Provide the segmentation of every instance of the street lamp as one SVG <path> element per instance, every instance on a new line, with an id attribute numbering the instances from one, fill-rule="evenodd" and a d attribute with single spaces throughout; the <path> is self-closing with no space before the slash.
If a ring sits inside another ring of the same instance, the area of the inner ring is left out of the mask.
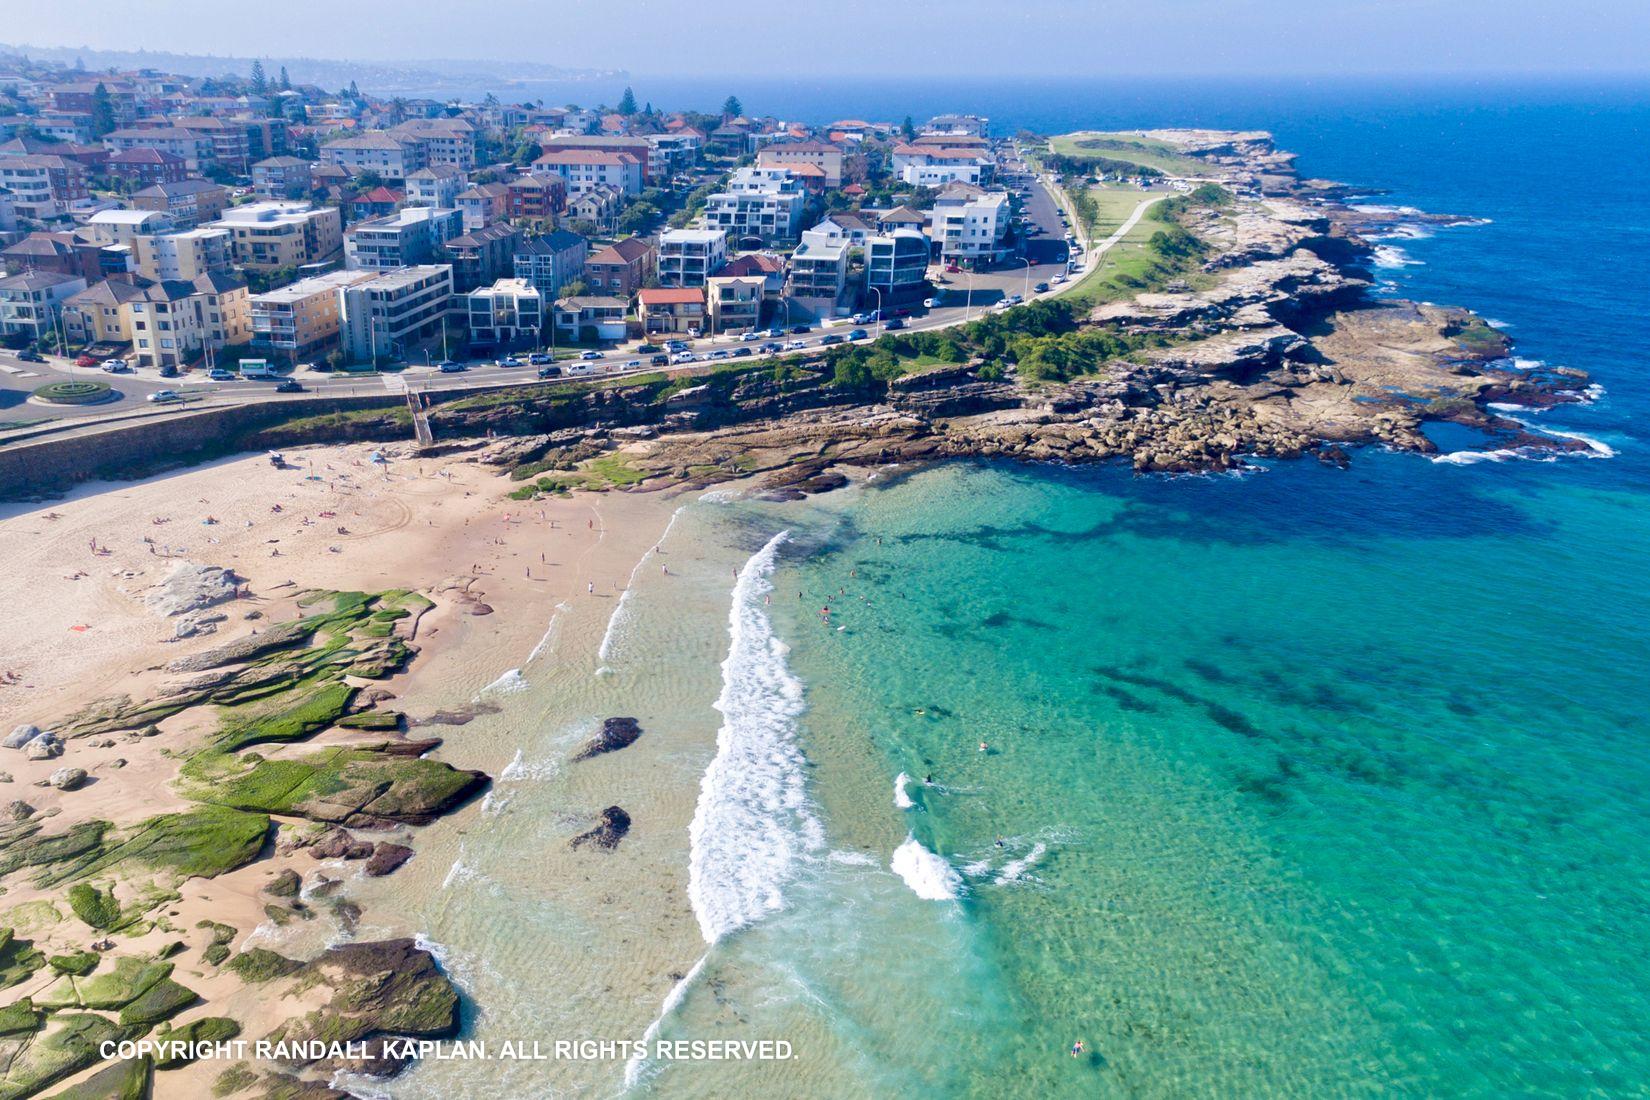
<path id="1" fill-rule="evenodd" d="M 867 284 L 867 289 L 876 294 L 877 308 L 875 316 L 877 332 L 878 338 L 882 334 L 884 321 L 883 314 L 883 298 L 880 288 Z"/>

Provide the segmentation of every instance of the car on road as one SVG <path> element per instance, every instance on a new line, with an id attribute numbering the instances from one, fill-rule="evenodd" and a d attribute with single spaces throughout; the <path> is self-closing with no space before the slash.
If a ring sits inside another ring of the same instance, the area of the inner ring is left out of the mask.
<path id="1" fill-rule="evenodd" d="M 724 348 L 715 350 L 709 353 L 706 358 L 713 360 L 720 360 L 729 358 L 732 350 Z"/>
<path id="2" fill-rule="evenodd" d="M 83 354 L 76 358 L 75 363 L 76 367 L 92 367 L 97 365 L 98 361 L 94 356 Z"/>
<path id="3" fill-rule="evenodd" d="M 802 340 L 792 340 L 785 344 L 783 350 L 790 351 L 800 350 L 804 349 L 808 346 L 806 341 Z"/>
<path id="4" fill-rule="evenodd" d="M 923 307 L 926 309 L 932 309 L 937 308 L 940 304 L 940 299 L 936 297 L 931 297 L 923 300 Z"/>
<path id="5" fill-rule="evenodd" d="M 623 369 L 628 370 L 640 369 L 643 365 L 642 361 L 638 359 L 633 359 L 624 364 Z"/>
<path id="6" fill-rule="evenodd" d="M 1036 293 L 1046 293 L 1050 288 L 1050 284 L 1046 282 L 1039 282 L 1033 288 Z"/>
<path id="7" fill-rule="evenodd" d="M 147 395 L 146 400 L 152 403 L 169 403 L 183 400 L 182 395 L 176 391 L 168 389 L 161 389 Z"/>
<path id="8" fill-rule="evenodd" d="M 670 365 L 678 365 L 689 364 L 697 361 L 698 357 L 692 351 L 679 351 L 669 356 L 668 361 Z"/>
<path id="9" fill-rule="evenodd" d="M 580 354 L 579 358 L 586 361 L 602 359 L 602 353 L 594 350 L 586 350 Z"/>
<path id="10" fill-rule="evenodd" d="M 1022 296 L 1018 294 L 1011 294 L 1005 300 L 1010 305 L 1016 305 L 1021 304 L 1024 300 Z"/>
<path id="11" fill-rule="evenodd" d="M 689 345 L 684 341 L 676 339 L 666 341 L 665 349 L 670 352 L 684 352 L 689 350 Z"/>
<path id="12" fill-rule="evenodd" d="M 648 363 L 653 366 L 665 366 L 669 364 L 671 357 L 663 353 L 651 355 Z"/>
<path id="13" fill-rule="evenodd" d="M 790 333 L 800 335 L 809 333 L 811 330 L 811 326 L 806 324 L 797 324 L 790 327 Z"/>
<path id="14" fill-rule="evenodd" d="M 776 326 L 766 330 L 766 336 L 770 339 L 777 339 L 782 338 L 785 334 L 785 328 Z"/>
<path id="15" fill-rule="evenodd" d="M 179 377 L 180 371 L 175 365 L 169 364 L 165 364 L 160 367 L 158 373 L 161 378 L 174 378 Z"/>
<path id="16" fill-rule="evenodd" d="M 651 343 L 642 343 L 636 349 L 639 354 L 656 354 L 662 350 L 659 346 Z"/>
<path id="17" fill-rule="evenodd" d="M 846 342 L 846 337 L 841 334 L 832 333 L 822 337 L 819 342 L 821 346 L 827 346 L 834 345 Z"/>
<path id="18" fill-rule="evenodd" d="M 214 368 L 208 374 L 208 378 L 213 381 L 231 381 L 237 378 L 236 373 L 225 368 Z M 106 365 L 105 369 L 109 369 Z"/>
<path id="19" fill-rule="evenodd" d="M 528 364 L 536 366 L 552 363 L 554 359 L 552 355 L 545 353 L 533 353 L 528 356 Z"/>
<path id="20" fill-rule="evenodd" d="M 123 359 L 116 358 L 104 362 L 102 368 L 106 373 L 117 374 L 133 373 L 133 368 Z"/>
<path id="21" fill-rule="evenodd" d="M 40 353 L 31 349 L 25 349 L 17 352 L 15 356 L 18 360 L 37 363 L 44 363 L 45 359 Z"/>
<path id="22" fill-rule="evenodd" d="M 1051 280 L 1051 284 L 1058 285 L 1067 281 L 1067 277 L 1063 274 L 1056 274 Z"/>
<path id="23" fill-rule="evenodd" d="M 287 378 L 280 381 L 274 388 L 274 392 L 279 393 L 298 393 L 305 392 L 305 388 L 302 384 L 291 378 Z"/>
<path id="24" fill-rule="evenodd" d="M 853 315 L 850 319 L 853 324 L 860 325 L 873 323 L 875 319 L 875 315 L 870 313 L 861 312 Z"/>
<path id="25" fill-rule="evenodd" d="M 555 365 L 548 365 L 540 368 L 538 372 L 538 377 L 543 378 L 559 377 L 562 373 L 562 368 Z"/>
<path id="26" fill-rule="evenodd" d="M 759 354 L 768 355 L 776 353 L 782 350 L 781 344 L 774 342 L 768 342 L 758 346 L 757 351 Z"/>
<path id="27" fill-rule="evenodd" d="M 869 333 L 864 328 L 856 328 L 847 333 L 847 339 L 851 341 L 857 341 L 869 338 Z"/>
<path id="28" fill-rule="evenodd" d="M 903 319 L 896 317 L 888 321 L 884 326 L 885 331 L 897 331 L 906 328 L 906 323 Z"/>
<path id="29" fill-rule="evenodd" d="M 524 365 L 524 361 L 514 356 L 505 356 L 495 360 L 495 365 L 502 368 L 512 368 Z"/>
<path id="30" fill-rule="evenodd" d="M 466 364 L 457 361 L 445 360 L 437 364 L 438 370 L 443 373 L 458 373 L 466 371 L 468 368 Z"/>
<path id="31" fill-rule="evenodd" d="M 748 357 L 753 355 L 752 348 L 745 346 L 741 346 L 732 351 L 733 357 Z"/>

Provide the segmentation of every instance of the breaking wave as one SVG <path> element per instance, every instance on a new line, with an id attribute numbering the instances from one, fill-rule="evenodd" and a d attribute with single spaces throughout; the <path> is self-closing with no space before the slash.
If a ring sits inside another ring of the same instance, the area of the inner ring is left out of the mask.
<path id="1" fill-rule="evenodd" d="M 925 847 L 912 836 L 894 851 L 890 867 L 919 897 L 928 900 L 951 900 L 957 898 L 962 885 L 961 877 L 948 861 Z"/>

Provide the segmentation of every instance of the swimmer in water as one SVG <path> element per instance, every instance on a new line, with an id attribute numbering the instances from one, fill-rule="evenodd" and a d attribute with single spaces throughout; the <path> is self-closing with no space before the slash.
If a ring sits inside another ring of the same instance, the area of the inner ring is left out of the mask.
<path id="1" fill-rule="evenodd" d="M 1078 1039 L 1073 1044 L 1070 1051 L 1071 1057 L 1076 1058 L 1080 1057 L 1084 1051 L 1084 1044 L 1082 1040 Z"/>
<path id="2" fill-rule="evenodd" d="M 984 741 L 980 741 L 978 748 L 978 752 L 984 753 L 989 751 L 989 745 Z"/>

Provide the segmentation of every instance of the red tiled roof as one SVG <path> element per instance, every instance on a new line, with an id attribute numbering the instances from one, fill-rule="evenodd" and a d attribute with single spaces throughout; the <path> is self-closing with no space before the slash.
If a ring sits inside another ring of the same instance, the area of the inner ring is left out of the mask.
<path id="1" fill-rule="evenodd" d="M 699 288 L 651 288 L 638 291 L 639 301 L 644 305 L 666 305 L 699 303 L 703 301 L 703 290 Z"/>

